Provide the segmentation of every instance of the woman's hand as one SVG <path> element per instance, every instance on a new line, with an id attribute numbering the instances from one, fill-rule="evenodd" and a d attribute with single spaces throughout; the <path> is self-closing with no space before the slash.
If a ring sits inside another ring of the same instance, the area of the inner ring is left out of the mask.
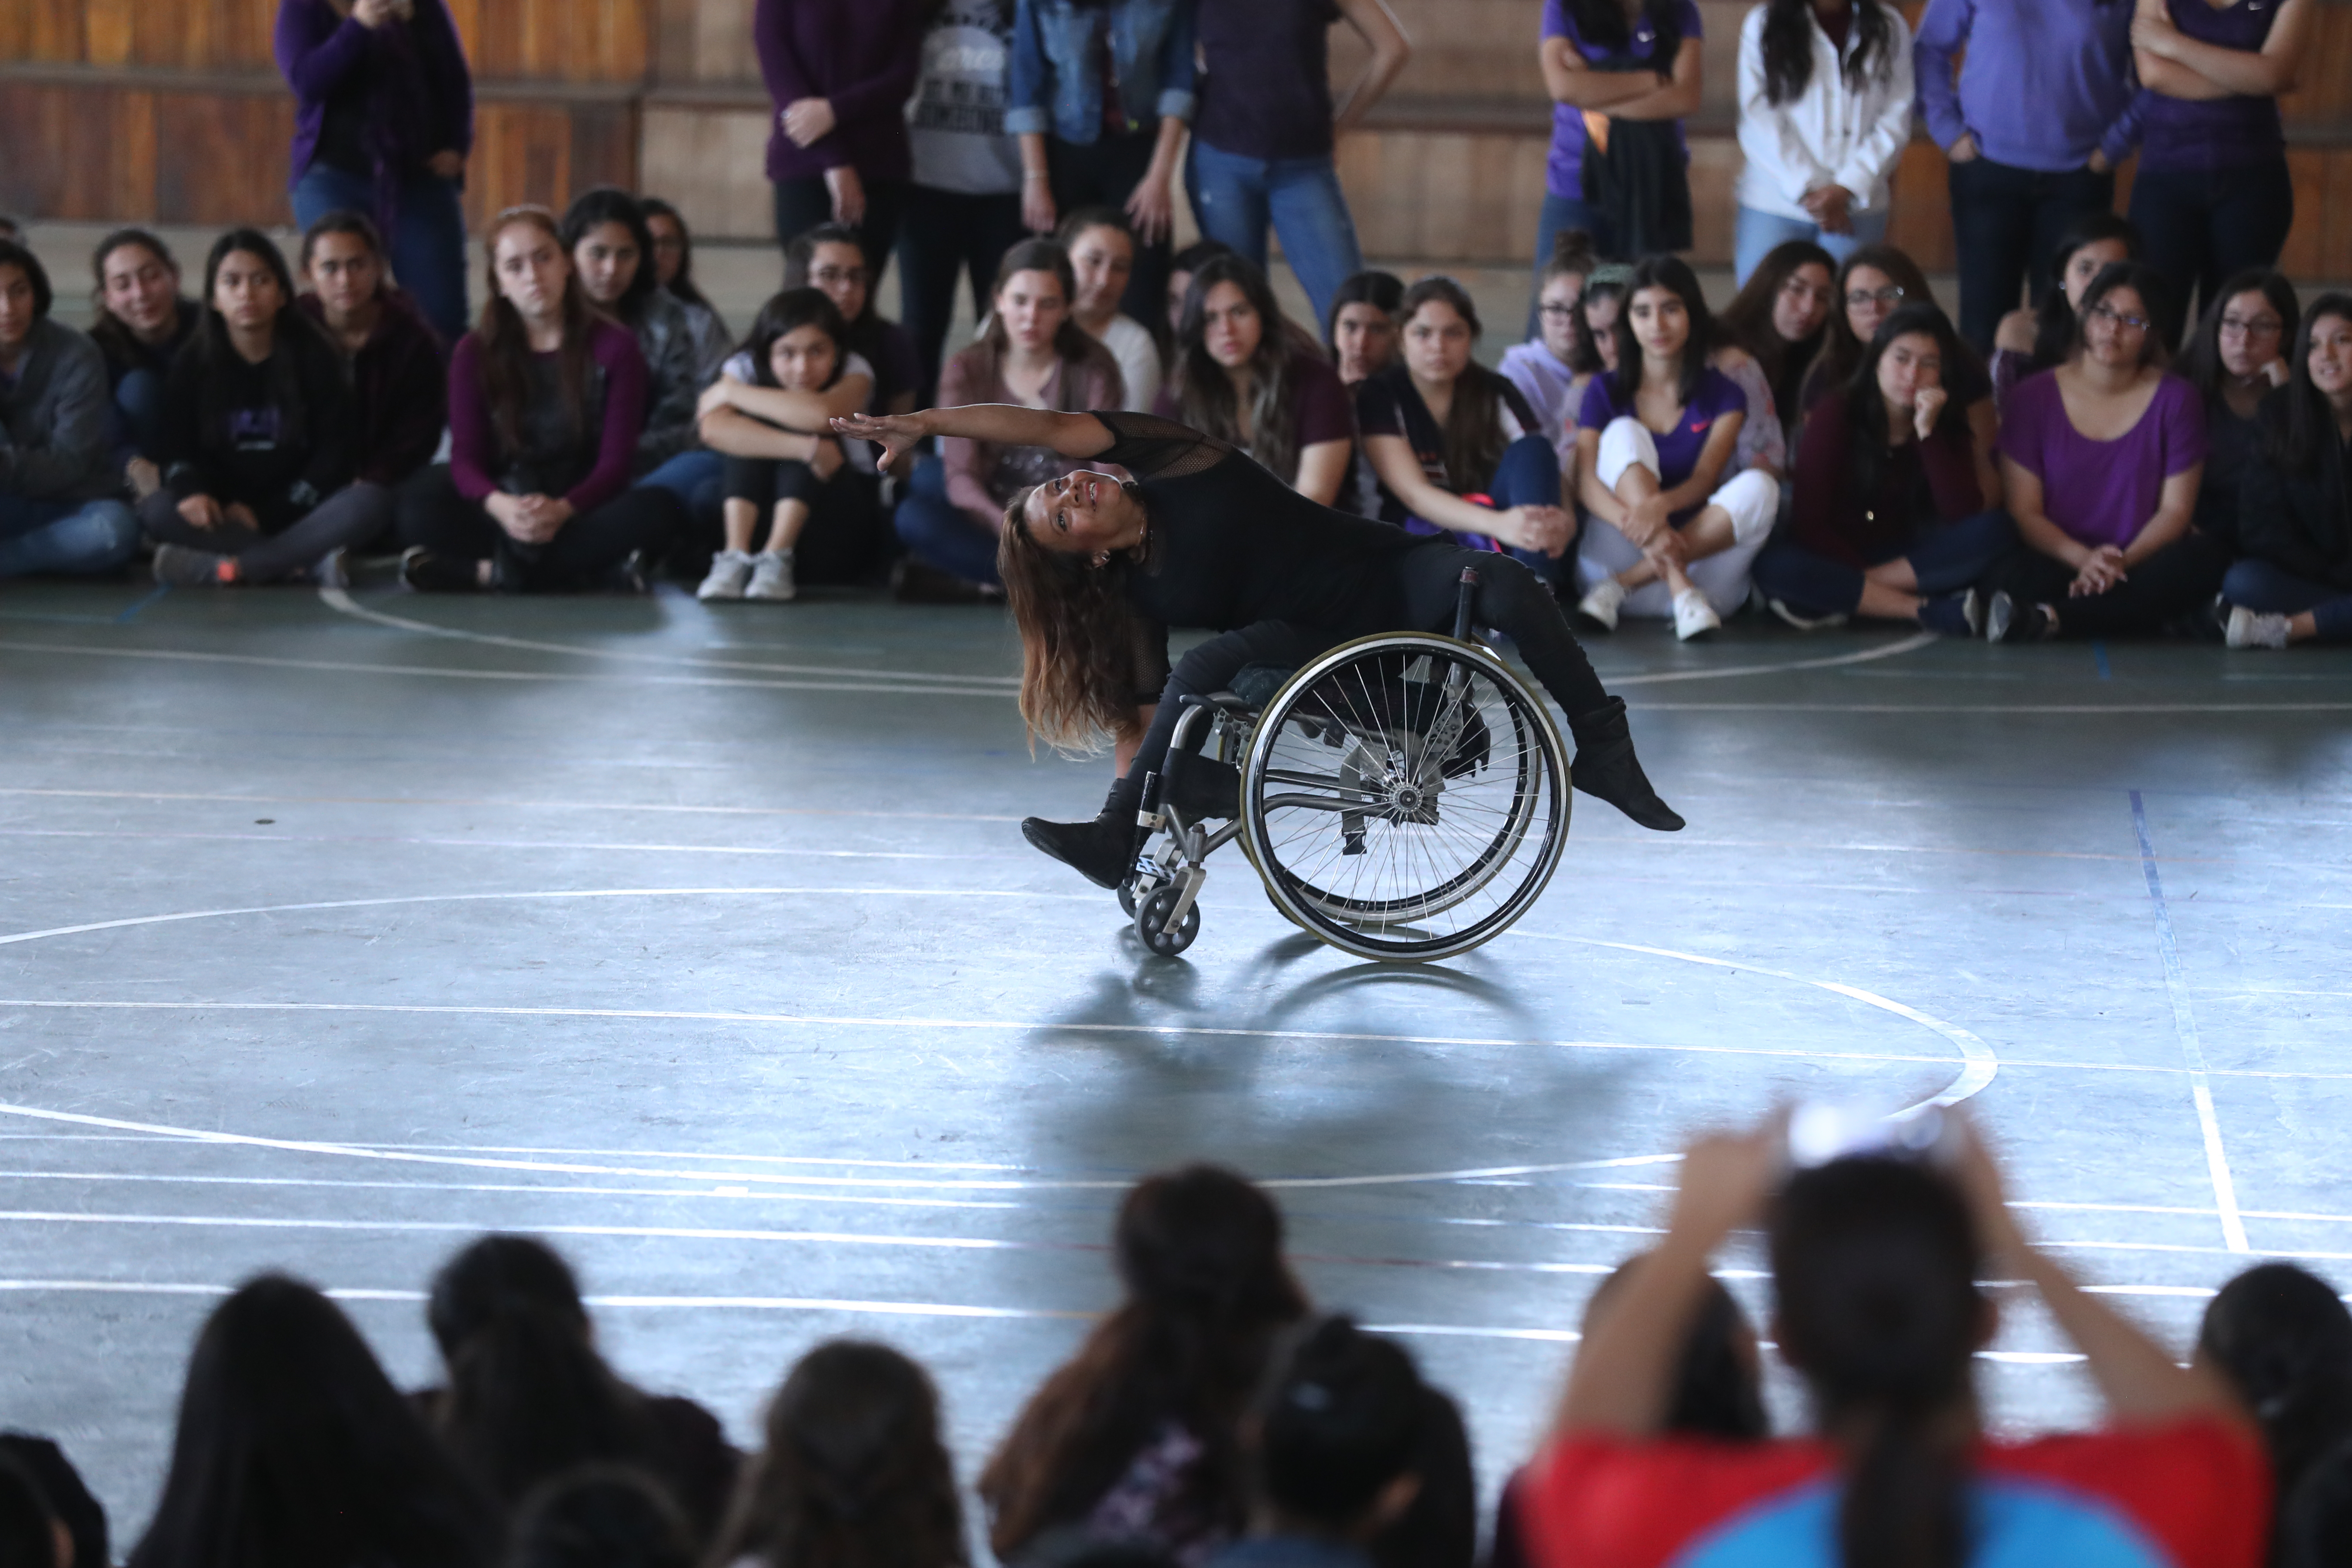
<path id="1" fill-rule="evenodd" d="M 1653 547 L 1660 535 L 1672 532 L 1671 514 L 1663 491 L 1628 505 L 1624 521 L 1618 526 L 1628 541 L 1646 552 Z"/>
<path id="2" fill-rule="evenodd" d="M 227 522 L 255 532 L 262 531 L 257 518 L 247 504 L 241 502 L 232 502 L 221 510 L 221 517 Z"/>
<path id="3" fill-rule="evenodd" d="M 126 464 L 126 476 L 137 499 L 142 500 L 161 488 L 161 470 L 157 464 L 145 457 L 132 457 Z"/>
<path id="4" fill-rule="evenodd" d="M 861 226 L 866 212 L 866 195 L 861 178 L 856 167 L 842 165 L 826 170 L 824 178 L 833 204 L 833 216 L 836 222 L 854 228 Z"/>
<path id="5" fill-rule="evenodd" d="M 1173 219 L 1171 181 L 1154 165 L 1136 185 L 1124 207 L 1133 225 L 1139 247 L 1156 244 L 1171 231 Z"/>
<path id="6" fill-rule="evenodd" d="M 1049 181 L 1043 172 L 1024 173 L 1021 197 L 1023 224 L 1033 234 L 1049 234 L 1059 220 Z"/>
<path id="7" fill-rule="evenodd" d="M 215 498 L 202 493 L 187 497 L 178 502 L 176 510 L 179 515 L 192 526 L 208 531 L 218 527 L 223 520 L 222 509 Z"/>
<path id="8" fill-rule="evenodd" d="M 354 0 L 351 14 L 352 18 L 372 30 L 380 28 L 398 17 L 401 10 L 399 0 Z"/>
<path id="9" fill-rule="evenodd" d="M 838 435 L 876 443 L 883 448 L 879 467 L 893 468 L 929 433 L 922 412 L 914 414 L 888 416 L 855 415 L 831 419 L 830 427 Z"/>
<path id="10" fill-rule="evenodd" d="M 1742 1135 L 1710 1135 L 1690 1145 L 1685 1152 L 1668 1233 L 1699 1249 L 1711 1250 L 1734 1230 L 1758 1220 L 1780 1174 L 1780 1151 L 1784 1136 L 1782 1118 L 1776 1116 L 1756 1130 Z"/>
<path id="11" fill-rule="evenodd" d="M 1537 551 L 1556 559 L 1563 553 L 1573 533 L 1573 521 L 1561 507 L 1542 505 L 1523 505 L 1496 511 L 1491 532 L 1506 543 L 1518 548 Z"/>
<path id="12" fill-rule="evenodd" d="M 845 463 L 845 454 L 839 441 L 819 437 L 814 443 L 809 464 L 811 470 L 820 481 L 829 481 Z"/>
<path id="13" fill-rule="evenodd" d="M 457 181 L 463 176 L 466 162 L 465 154 L 454 149 L 443 149 L 431 156 L 426 162 L 427 170 L 436 176 L 446 181 Z"/>
<path id="14" fill-rule="evenodd" d="M 1979 155 L 1979 151 L 1972 132 L 1965 132 L 1946 150 L 1948 162 L 1957 164 L 1974 162 Z"/>
<path id="15" fill-rule="evenodd" d="M 2282 387 L 2287 384 L 2291 374 L 2285 359 L 2282 357 L 2274 357 L 2261 368 L 2260 376 L 2273 388 Z"/>
<path id="16" fill-rule="evenodd" d="M 788 138 L 798 147 L 806 148 L 831 132 L 837 125 L 837 116 L 828 99 L 813 97 L 796 100 L 786 107 L 781 116 L 782 125 Z"/>
<path id="17" fill-rule="evenodd" d="M 1924 442 L 1932 437 L 1937 420 L 1948 400 L 1948 394 L 1940 385 L 1918 388 L 1915 395 L 1913 425 L 1916 437 Z"/>
<path id="18" fill-rule="evenodd" d="M 2079 565 L 2077 574 L 2069 586 L 2069 597 L 2089 596 L 2105 592 L 2126 579 L 2123 552 L 2112 543 L 2096 547 Z"/>
<path id="19" fill-rule="evenodd" d="M 2163 8 L 2162 0 L 2153 5 L 2142 0 L 2136 10 L 2130 29 L 2130 45 L 2160 58 L 2177 59 L 2181 35 Z"/>
<path id="20" fill-rule="evenodd" d="M 1825 233 L 1845 235 L 1853 232 L 1850 213 L 1853 194 L 1841 185 L 1832 184 L 1808 192 L 1799 203 L 1812 218 L 1815 224 Z"/>

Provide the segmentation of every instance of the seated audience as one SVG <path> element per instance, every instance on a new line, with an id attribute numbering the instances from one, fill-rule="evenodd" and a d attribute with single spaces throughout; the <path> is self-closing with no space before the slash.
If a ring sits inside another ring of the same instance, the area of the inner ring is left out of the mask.
<path id="1" fill-rule="evenodd" d="M 715 1531 L 736 1477 L 739 1459 L 715 1418 L 689 1399 L 648 1396 L 621 1380 L 595 1349 L 593 1331 L 570 1267 L 545 1245 L 522 1236 L 493 1235 L 478 1238 L 453 1258 L 435 1278 L 427 1307 L 428 1322 L 446 1370 L 447 1384 L 415 1397 L 422 1415 L 481 1491 L 512 1510 L 535 1488 L 583 1464 L 632 1465 L 658 1479 L 685 1514 L 698 1545 Z"/>
<path id="2" fill-rule="evenodd" d="M 1997 326 L 1990 372 L 1997 402 L 2005 412 L 2010 393 L 2020 381 L 2065 362 L 2075 341 L 2080 296 L 2108 265 L 2141 259 L 2141 240 L 2134 226 L 2110 210 L 2084 212 L 2062 235 L 2049 259 L 2050 281 L 2035 310 L 2009 310 Z"/>
<path id="3" fill-rule="evenodd" d="M 37 573 L 93 574 L 116 570 L 129 559 L 138 542 L 137 521 L 119 499 L 122 472 L 114 457 L 105 363 L 100 348 L 86 335 L 50 319 L 54 293 L 46 271 L 31 252 L 13 241 L 0 240 L 0 579 Z"/>
<path id="4" fill-rule="evenodd" d="M 1239 1426 L 1279 1333 L 1308 1313 L 1307 1300 L 1283 1257 L 1280 1213 L 1260 1189 L 1222 1169 L 1194 1166 L 1146 1178 L 1129 1192 L 1119 1212 L 1113 1250 L 1127 1299 L 1094 1329 L 1084 1346 L 1032 1396 L 981 1477 L 978 1490 L 990 1513 L 989 1542 L 1000 1561 L 1014 1562 L 1056 1527 L 1157 1544 L 1192 1568 L 1242 1531 L 1247 1506 Z"/>
<path id="5" fill-rule="evenodd" d="M 1635 266 L 1614 331 L 1616 368 L 1593 379 L 1580 416 L 1579 496 L 1589 515 L 1578 560 L 1581 616 L 1613 631 L 1622 614 L 1673 616 L 1677 637 L 1685 640 L 1712 631 L 1748 596 L 1748 566 L 1769 535 L 1779 505 L 1778 481 L 1762 471 L 1732 468 L 1748 405 L 1738 387 L 1709 363 L 1714 325 L 1694 274 L 1677 258 L 1658 256 Z"/>
<path id="6" fill-rule="evenodd" d="M 540 1487 L 523 1501 L 510 1530 L 502 1568 L 695 1568 L 698 1561 L 692 1534 L 677 1507 L 659 1483 L 642 1471 L 621 1466 L 593 1465 L 565 1471 Z"/>
<path id="7" fill-rule="evenodd" d="M 2017 532 L 2004 512 L 1986 510 L 1991 475 L 1975 455 L 1964 412 L 1942 390 L 1941 366 L 1965 352 L 1948 319 L 1933 304 L 1905 305 L 1880 325 L 1850 387 L 1824 397 L 1806 425 L 1796 472 L 1792 526 L 1758 558 L 1752 574 L 1775 615 L 1803 630 L 1854 616 L 1910 621 L 1951 635 L 1970 635 L 1969 591 L 1991 564 L 2016 548 Z"/>
<path id="8" fill-rule="evenodd" d="M 1003 260 L 985 335 L 950 359 L 940 378 L 940 406 L 1000 402 L 1070 412 L 1123 405 L 1125 387 L 1110 351 L 1078 327 L 1069 310 L 1076 288 L 1068 256 L 1057 243 L 1031 239 L 1014 247 Z M 1007 504 L 1035 485 L 1070 471 L 1078 465 L 1044 447 L 1004 447 L 962 438 L 945 438 L 937 457 L 918 463 L 909 490 L 898 500 L 894 525 L 912 556 L 899 581 L 901 594 L 916 599 L 969 599 L 978 588 L 1000 585 L 995 555 Z"/>
<path id="9" fill-rule="evenodd" d="M 446 426 L 446 377 L 444 345 L 408 295 L 391 282 L 380 236 L 371 219 L 357 213 L 330 213 L 312 225 L 304 237 L 300 256 L 302 273 L 312 287 L 296 303 L 343 353 L 350 366 L 355 395 L 355 472 L 359 480 L 390 489 L 430 463 Z"/>
<path id="10" fill-rule="evenodd" d="M 1622 312 L 1633 269 L 1630 264 L 1606 261 L 1595 268 L 1586 281 L 1576 322 L 1579 338 L 1573 359 L 1589 387 L 1591 378 L 1616 369 L 1616 324 Z M 1580 418 L 1581 404 L 1576 411 Z"/>
<path id="11" fill-rule="evenodd" d="M 1126 390 L 1126 409 L 1149 413 L 1163 387 L 1163 363 L 1151 331 L 1118 310 L 1135 262 L 1136 240 L 1126 215 L 1113 207 L 1087 207 L 1066 216 L 1055 234 L 1070 258 L 1077 287 L 1071 319 L 1109 350 L 1119 367 Z"/>
<path id="12" fill-rule="evenodd" d="M 2200 395 L 2207 420 L 2208 456 L 2194 522 L 2199 531 L 2235 549 L 2242 474 L 2261 447 L 2260 406 L 2265 395 L 2288 382 L 2287 347 L 2294 339 L 2302 313 L 2293 285 L 2275 272 L 2253 269 L 2232 275 L 2216 293 L 2179 362 L 2179 372 Z"/>
<path id="13" fill-rule="evenodd" d="M 1828 251 L 1809 240 L 1790 240 L 1768 251 L 1733 300 L 1716 317 L 1719 335 L 1743 351 L 1759 366 L 1778 417 L 1783 453 L 1797 450 L 1804 413 L 1802 389 L 1807 373 L 1823 343 L 1835 302 L 1835 266 Z"/>
<path id="14" fill-rule="evenodd" d="M 382 1568 L 489 1568 L 500 1534 L 499 1516 L 391 1384 L 360 1334 L 340 1309 L 314 1288 L 281 1276 L 266 1275 L 246 1283 L 212 1312 L 190 1360 L 169 1467 L 147 1531 L 129 1557 L 129 1568 L 317 1568 L 322 1564 L 373 1564 Z"/>
<path id="15" fill-rule="evenodd" d="M 1532 408 L 1510 380 L 1475 363 L 1472 352 L 1483 328 L 1468 293 L 1451 278 L 1433 275 L 1408 288 L 1399 309 L 1402 345 L 1399 360 L 1356 389 L 1358 419 L 1368 458 L 1378 479 L 1381 518 L 1421 534 L 1454 533 L 1470 548 L 1504 547 L 1555 583 L 1566 578 L 1565 556 L 1575 542 L 1574 518 L 1561 506 L 1561 463 Z"/>
<path id="16" fill-rule="evenodd" d="M 1984 633 L 1992 641 L 2150 633 L 2212 598 L 2228 562 L 2227 548 L 2191 527 L 2206 448 L 2203 410 L 2193 387 L 2164 368 L 2166 355 L 2150 301 L 2161 294 L 2161 279 L 2136 262 L 2110 265 L 2081 293 L 2073 355 L 2057 369 L 2017 384 L 2000 432 L 2007 503 L 2025 546 L 1991 568 Z"/>
<path id="17" fill-rule="evenodd" d="M 2292 1263 L 2268 1263 L 2254 1267 L 2231 1279 L 2208 1304 L 2200 1324 L 2192 1363 L 2218 1373 L 2235 1390 L 2263 1432 L 2282 1507 L 2326 1453 L 2352 1437 L 2352 1314 L 2332 1286 Z"/>
<path id="18" fill-rule="evenodd" d="M 666 199 L 642 195 L 636 199 L 651 237 L 656 282 L 685 308 L 700 355 L 713 363 L 725 358 L 733 342 L 722 315 L 693 279 L 693 244 L 690 232 L 680 212 Z"/>
<path id="19" fill-rule="evenodd" d="M 576 282 L 592 306 L 635 333 L 648 373 L 646 412 L 631 468 L 640 484 L 667 490 L 688 509 L 708 508 L 709 482 L 718 476 L 719 458 L 698 446 L 697 399 L 718 373 L 726 345 L 711 343 L 698 333 L 684 304 L 658 283 L 652 261 L 653 237 L 640 205 L 625 192 L 606 185 L 590 191 L 574 200 L 562 217 L 561 232 Z"/>
<path id="20" fill-rule="evenodd" d="M 897 414 L 913 411 L 922 374 L 915 341 L 901 325 L 882 317 L 872 308 L 873 274 L 869 271 L 856 230 L 829 222 L 805 231 L 785 248 L 784 288 L 817 287 L 833 300 L 849 329 L 849 348 L 870 364 L 876 378 L 870 406 L 877 413 Z"/>
<path id="21" fill-rule="evenodd" d="M 145 229 L 123 228 L 105 236 L 93 252 L 94 318 L 90 334 L 103 352 L 134 490 L 142 499 L 160 484 L 160 468 L 153 458 L 162 440 L 163 390 L 173 362 L 195 331 L 203 317 L 203 306 L 182 294 L 180 266 L 164 242 Z"/>
<path id="22" fill-rule="evenodd" d="M 1555 447 L 1563 475 L 1572 473 L 1577 416 L 1591 372 L 1577 366 L 1577 321 L 1586 282 L 1597 265 L 1588 237 L 1580 230 L 1564 229 L 1556 237 L 1554 250 L 1538 277 L 1536 336 L 1506 351 L 1499 366 L 1536 414 L 1541 433 Z"/>
<path id="23" fill-rule="evenodd" d="M 937 1391 L 922 1368 L 896 1351 L 877 1343 L 836 1340 L 819 1344 L 795 1365 L 767 1410 L 763 1448 L 748 1468 L 709 1563 L 753 1568 L 961 1568 L 969 1562 L 952 1461 L 943 1443 Z"/>
<path id="24" fill-rule="evenodd" d="M 1248 1538 L 1224 1547 L 1209 1560 L 1213 1568 L 1292 1568 L 1307 1562 L 1328 1568 L 1375 1568 L 1368 1543 L 1405 1516 L 1424 1484 L 1415 1467 L 1425 1417 L 1424 1387 L 1410 1356 L 1394 1343 L 1362 1331 L 1345 1317 L 1330 1317 L 1315 1325 L 1279 1360 L 1244 1428 L 1244 1461 L 1249 1474 L 1252 1516 Z"/>
<path id="25" fill-rule="evenodd" d="M 112 1563 L 107 1514 L 73 1465 L 52 1439 L 13 1431 L 0 1434 L 0 1462 L 12 1464 L 36 1486 L 52 1519 L 65 1529 L 71 1552 L 70 1564 L 61 1563 L 60 1568 L 110 1568 Z"/>
<path id="26" fill-rule="evenodd" d="M 1324 505 L 1336 505 L 1350 470 L 1355 432 L 1352 401 L 1338 375 L 1306 334 L 1286 321 L 1264 275 L 1244 257 L 1214 258 L 1196 270 L 1179 334 L 1174 372 L 1154 411 L 1237 447 L 1307 496 Z"/>
<path id="27" fill-rule="evenodd" d="M 2352 642 L 2352 295 L 2330 293 L 2313 302 L 2294 342 L 2288 384 L 2264 401 L 2263 447 L 2242 471 L 2237 545 L 2243 554 L 2223 579 L 2227 637 L 2231 647 L 2281 648 L 2300 641 Z"/>
<path id="28" fill-rule="evenodd" d="M 793 599 L 803 562 L 812 581 L 856 582 L 872 574 L 888 552 L 869 446 L 861 442 L 853 455 L 827 430 L 826 419 L 863 411 L 874 381 L 871 366 L 847 349 L 847 327 L 822 290 L 806 288 L 784 290 L 764 305 L 741 351 L 704 399 L 704 440 L 723 456 L 723 542 L 697 594 L 703 601 Z M 757 556 L 751 550 L 761 519 L 768 519 L 767 539 Z"/>
<path id="29" fill-rule="evenodd" d="M 1179 326 L 1192 274 L 1204 263 L 1213 258 L 1237 254 L 1231 246 L 1213 239 L 1204 238 L 1176 252 L 1170 262 L 1166 289 L 1164 320 L 1160 329 L 1171 343 Z"/>
<path id="30" fill-rule="evenodd" d="M 1799 420 L 1822 396 L 1852 384 L 1856 366 L 1883 321 L 1906 303 L 1937 303 L 1927 279 L 1908 255 L 1894 246 L 1866 246 L 1853 253 L 1839 270 L 1824 341 L 1804 377 L 1799 411 L 1789 417 Z M 1964 408 L 1979 458 L 1996 466 L 2000 417 L 1984 363 L 1971 348 L 1959 363 L 1944 366 L 1944 387 L 1949 399 Z"/>
<path id="31" fill-rule="evenodd" d="M 185 587 L 275 583 L 301 574 L 331 585 L 341 583 L 341 552 L 363 547 L 383 532 L 392 517 L 392 494 L 383 485 L 355 477 L 359 438 L 357 407 L 349 371 L 333 342 L 297 304 L 292 275 L 275 244 L 257 230 L 239 228 L 217 240 L 206 262 L 205 318 L 194 339 L 175 361 L 165 389 L 162 487 L 139 506 L 141 526 L 157 544 L 152 568 L 156 582 Z"/>
<path id="32" fill-rule="evenodd" d="M 1963 1125 L 1951 1164 L 1848 1157 L 1787 1174 L 1778 1124 L 1744 1136 L 1705 1139 L 1686 1152 L 1667 1233 L 1581 1342 L 1549 1445 L 1532 1464 L 1521 1498 L 1528 1560 L 1534 1564 L 1811 1562 L 1895 1564 L 2164 1563 L 2181 1568 L 2252 1568 L 2262 1556 L 2270 1486 L 2259 1441 L 2224 1382 L 2205 1369 L 2186 1369 L 2020 1235 L 1990 1160 Z M 1810 1388 L 1821 1436 L 1731 1445 L 1677 1437 L 1664 1428 L 1675 1372 L 1715 1253 L 1736 1226 L 1767 1228 L 1780 1353 Z M 1972 1363 L 1999 1321 L 1981 1279 L 2025 1279 L 2086 1362 L 2113 1422 L 2099 1432 L 2004 1442 L 1983 1432 Z"/>
<path id="33" fill-rule="evenodd" d="M 646 592 L 645 559 L 683 524 L 683 510 L 667 489 L 626 487 L 646 405 L 648 373 L 635 335 L 593 309 L 576 278 L 553 216 L 542 208 L 517 207 L 499 215 L 486 233 L 490 292 L 478 324 L 455 348 L 449 373 L 451 461 L 422 471 L 401 489 L 398 504 L 403 581 L 418 591 L 532 591 L 605 586 L 630 593 Z"/>
<path id="34" fill-rule="evenodd" d="M 1389 364 L 1395 355 L 1398 328 L 1393 315 L 1402 301 L 1404 285 L 1393 274 L 1372 269 L 1353 275 L 1340 285 L 1326 328 L 1325 347 L 1343 384 L 1351 389 Z"/>

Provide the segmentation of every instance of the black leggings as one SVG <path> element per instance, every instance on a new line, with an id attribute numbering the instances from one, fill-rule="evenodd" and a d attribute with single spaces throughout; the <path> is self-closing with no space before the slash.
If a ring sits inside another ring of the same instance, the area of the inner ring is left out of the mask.
<path id="1" fill-rule="evenodd" d="M 2027 549 L 2011 554 L 1990 569 L 1983 584 L 1988 590 L 2007 592 L 2021 605 L 2044 603 L 2056 611 L 2062 637 L 2094 637 L 2152 633 L 2212 599 L 2231 560 L 2229 547 L 2193 529 L 2130 568 L 2126 580 L 2102 594 L 2074 597 L 2067 595 L 2076 570 L 2055 558 Z"/>
<path id="2" fill-rule="evenodd" d="M 1297 667 L 1339 643 L 1375 633 L 1404 629 L 1451 633 L 1461 573 L 1466 565 L 1480 576 L 1473 612 L 1475 623 L 1509 636 L 1535 677 L 1569 716 L 1571 729 L 1611 700 L 1549 590 L 1528 566 L 1505 554 L 1431 542 L 1401 553 L 1395 566 L 1405 608 L 1405 626 L 1309 627 L 1269 620 L 1220 634 L 1192 648 L 1176 663 L 1132 766 L 1122 782 L 1129 794 L 1140 790 L 1143 774 L 1160 769 L 1181 710 L 1181 698 L 1223 690 L 1241 669 L 1254 663 Z"/>
<path id="3" fill-rule="evenodd" d="M 793 459 L 746 458 L 730 456 L 724 460 L 723 493 L 727 501 L 745 500 L 760 510 L 753 531 L 754 547 L 764 536 L 773 505 L 785 500 L 802 500 L 811 512 L 793 548 L 795 581 L 817 584 L 856 584 L 874 577 L 887 566 L 893 538 L 882 518 L 877 479 L 845 464 L 828 479 L 820 479 L 807 462 Z"/>
<path id="4" fill-rule="evenodd" d="M 657 488 L 628 489 L 599 506 L 568 520 L 550 542 L 533 545 L 515 542 L 481 505 L 458 492 L 447 465 L 436 465 L 418 473 L 402 486 L 397 498 L 398 532 L 404 546 L 423 546 L 449 560 L 496 561 L 499 585 L 511 590 L 540 591 L 591 588 L 635 550 L 656 551 L 684 525 L 684 507 L 671 492 Z"/>
<path id="5" fill-rule="evenodd" d="M 226 519 L 213 529 L 198 529 L 179 514 L 177 498 L 163 489 L 152 493 L 137 508 L 140 521 L 152 541 L 236 556 L 241 579 L 255 583 L 276 582 L 309 567 L 337 548 L 361 549 L 383 532 L 393 513 L 393 497 L 384 488 L 368 481 L 353 481 L 323 500 L 301 518 L 274 534 L 264 534 Z"/>

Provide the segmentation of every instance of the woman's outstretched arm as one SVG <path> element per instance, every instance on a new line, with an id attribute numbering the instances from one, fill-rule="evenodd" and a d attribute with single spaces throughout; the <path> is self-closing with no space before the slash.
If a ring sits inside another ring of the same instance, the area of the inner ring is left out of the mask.
<path id="1" fill-rule="evenodd" d="M 830 425 L 837 434 L 883 445 L 886 467 L 891 465 L 925 437 L 958 437 L 1003 446 L 1047 447 L 1066 459 L 1084 460 L 1106 452 L 1115 442 L 1111 430 L 1091 414 L 1034 409 L 1013 405 L 981 404 L 879 416 L 861 415 L 833 418 Z"/>

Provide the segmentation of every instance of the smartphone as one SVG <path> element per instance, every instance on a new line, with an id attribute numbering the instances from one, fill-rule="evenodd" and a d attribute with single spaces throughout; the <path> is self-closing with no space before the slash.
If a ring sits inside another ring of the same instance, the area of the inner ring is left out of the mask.
<path id="1" fill-rule="evenodd" d="M 1843 1157 L 1870 1156 L 1941 1163 L 1949 1156 L 1953 1123 L 1933 1104 L 1893 1117 L 1854 1102 L 1809 1101 L 1797 1104 L 1789 1114 L 1784 1134 L 1785 1163 L 1790 1170 L 1817 1167 Z"/>

